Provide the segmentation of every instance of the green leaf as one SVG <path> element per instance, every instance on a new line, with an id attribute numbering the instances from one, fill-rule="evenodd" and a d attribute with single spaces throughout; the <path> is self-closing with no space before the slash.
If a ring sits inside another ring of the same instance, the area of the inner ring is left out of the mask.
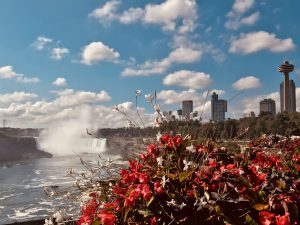
<path id="1" fill-rule="evenodd" d="M 180 183 L 187 179 L 188 177 L 194 173 L 194 170 L 188 170 L 190 171 L 186 171 L 179 174 L 179 179 Z"/>
<path id="2" fill-rule="evenodd" d="M 247 214 L 245 218 L 245 224 L 248 225 L 258 225 L 252 217 Z"/>
<path id="3" fill-rule="evenodd" d="M 215 208 L 215 212 L 219 215 L 223 215 L 223 213 L 222 208 L 218 205 L 217 205 L 213 208 Z"/>
<path id="4" fill-rule="evenodd" d="M 258 211 L 260 211 L 268 209 L 269 205 L 261 204 L 256 204 L 252 207 Z"/>
<path id="5" fill-rule="evenodd" d="M 153 195 L 148 202 L 147 201 L 146 205 L 148 208 L 149 206 L 155 198 Z"/>
<path id="6" fill-rule="evenodd" d="M 91 225 L 100 225 L 100 221 L 98 219 L 94 221 Z"/>

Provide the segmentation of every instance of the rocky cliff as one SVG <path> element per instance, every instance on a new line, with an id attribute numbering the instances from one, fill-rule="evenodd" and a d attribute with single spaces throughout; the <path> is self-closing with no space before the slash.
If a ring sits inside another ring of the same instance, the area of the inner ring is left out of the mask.
<path id="1" fill-rule="evenodd" d="M 33 137 L 19 137 L 7 135 L 6 133 L 2 132 L 0 132 L 0 162 L 5 162 L 19 160 L 31 159 L 44 158 L 49 158 L 53 156 L 49 153 L 42 151 L 39 150 L 36 141 L 37 140 Z"/>

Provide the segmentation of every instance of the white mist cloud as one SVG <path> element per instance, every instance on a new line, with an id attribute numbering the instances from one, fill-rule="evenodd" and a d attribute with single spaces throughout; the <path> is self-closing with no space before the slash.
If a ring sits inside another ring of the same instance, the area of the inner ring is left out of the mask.
<path id="1" fill-rule="evenodd" d="M 63 58 L 67 55 L 69 54 L 69 49 L 65 48 L 54 48 L 51 50 L 51 54 L 50 58 L 54 60 L 58 60 L 57 61 L 62 59 Z"/>
<path id="2" fill-rule="evenodd" d="M 29 100 L 33 98 L 37 98 L 38 97 L 37 95 L 33 93 L 21 92 L 14 92 L 12 93 L 0 94 L 0 103 L 6 103 L 17 102 L 21 102 Z"/>

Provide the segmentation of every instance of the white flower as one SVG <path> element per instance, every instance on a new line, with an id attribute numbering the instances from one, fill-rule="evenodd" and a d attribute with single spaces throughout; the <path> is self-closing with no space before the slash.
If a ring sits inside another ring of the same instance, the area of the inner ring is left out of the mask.
<path id="1" fill-rule="evenodd" d="M 135 92 L 136 96 L 141 96 L 141 90 L 137 89 Z"/>
<path id="2" fill-rule="evenodd" d="M 170 180 L 168 178 L 167 180 L 165 174 L 162 178 L 162 187 L 164 188 L 166 183 Z"/>
<path id="3" fill-rule="evenodd" d="M 192 166 L 194 164 L 190 161 L 188 162 L 184 159 L 183 161 L 184 165 L 185 165 L 183 169 L 184 171 L 188 170 L 189 166 Z"/>
<path id="4" fill-rule="evenodd" d="M 192 145 L 189 146 L 188 147 L 187 145 L 186 150 L 192 152 L 190 153 L 195 153 L 196 151 L 195 147 Z"/>
<path id="5" fill-rule="evenodd" d="M 57 223 L 60 223 L 64 221 L 67 217 L 67 215 L 64 210 L 60 209 L 61 210 L 56 211 L 53 216 L 56 220 Z"/>
<path id="6" fill-rule="evenodd" d="M 176 202 L 173 198 L 171 201 L 166 201 L 167 205 L 169 206 L 173 205 L 171 206 L 177 206 Z"/>
<path id="7" fill-rule="evenodd" d="M 145 97 L 147 101 L 147 102 L 151 103 L 152 102 L 154 98 L 152 94 L 147 94 L 149 95 L 145 95 Z"/>
<path id="8" fill-rule="evenodd" d="M 178 207 L 181 209 L 185 207 L 187 205 L 184 203 L 185 202 L 181 203 Z"/>
<path id="9" fill-rule="evenodd" d="M 50 219 L 45 219 L 45 221 L 44 225 L 54 225 L 53 220 L 52 222 L 52 218 L 48 218 Z"/>
<path id="10" fill-rule="evenodd" d="M 162 166 L 163 160 L 163 158 L 162 157 L 158 157 L 156 158 L 158 165 L 158 166 Z"/>

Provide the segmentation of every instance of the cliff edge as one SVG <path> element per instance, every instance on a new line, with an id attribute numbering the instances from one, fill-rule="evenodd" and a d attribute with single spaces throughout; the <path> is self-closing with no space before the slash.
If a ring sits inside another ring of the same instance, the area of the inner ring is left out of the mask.
<path id="1" fill-rule="evenodd" d="M 38 149 L 38 146 L 35 138 L 33 137 L 20 137 L 12 136 L 8 135 L 3 132 L 0 132 L 0 162 L 4 162 L 20 160 L 32 159 L 43 158 L 50 158 L 53 156 L 49 153 L 45 152 Z"/>

